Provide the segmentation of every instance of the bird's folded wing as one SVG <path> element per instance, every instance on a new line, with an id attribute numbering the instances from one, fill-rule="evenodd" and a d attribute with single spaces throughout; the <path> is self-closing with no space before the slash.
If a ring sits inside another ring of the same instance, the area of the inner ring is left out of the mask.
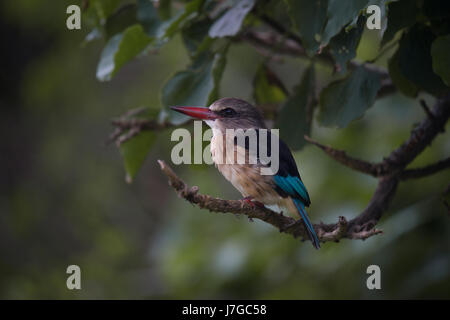
<path id="1" fill-rule="evenodd" d="M 299 177 L 287 175 L 288 176 L 276 175 L 275 174 L 274 179 L 275 184 L 285 193 L 290 196 L 294 198 L 300 198 L 307 207 L 310 203 L 309 195 L 303 183 Z"/>

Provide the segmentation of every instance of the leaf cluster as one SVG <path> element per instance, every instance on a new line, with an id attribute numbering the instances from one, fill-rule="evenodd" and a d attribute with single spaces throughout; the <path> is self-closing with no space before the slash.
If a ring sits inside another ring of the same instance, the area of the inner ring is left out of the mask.
<path id="1" fill-rule="evenodd" d="M 271 30 L 279 34 L 282 40 L 293 41 L 305 51 L 302 59 L 307 58 L 307 63 L 297 85 L 289 92 L 278 75 L 269 66 L 267 62 L 283 44 L 272 42 L 268 58 L 261 65 L 254 76 L 253 87 L 254 103 L 265 111 L 270 110 L 275 124 L 280 130 L 281 135 L 293 149 L 300 149 L 304 144 L 303 134 L 309 134 L 314 118 L 320 126 L 343 128 L 356 119 L 363 117 L 367 109 L 373 105 L 385 81 L 389 81 L 404 95 L 415 97 L 422 91 L 439 98 L 448 93 L 450 84 L 450 2 L 437 0 L 401 0 L 397 1 L 375 0 L 287 0 L 283 1 L 267 0 L 195 0 L 185 1 L 163 0 L 158 1 L 146 0 L 92 0 L 84 13 L 92 25 L 92 32 L 87 36 L 86 41 L 104 38 L 105 43 L 97 69 L 97 78 L 101 81 L 109 81 L 131 60 L 144 55 L 157 53 L 160 48 L 173 39 L 176 35 L 180 35 L 191 61 L 188 66 L 172 75 L 162 88 L 160 113 L 155 118 L 161 122 L 178 125 L 186 121 L 186 117 L 172 112 L 168 107 L 174 105 L 193 105 L 206 106 L 219 97 L 220 81 L 226 67 L 226 57 L 230 47 L 242 40 L 245 33 Z M 391 50 L 387 73 L 371 67 L 375 61 L 356 62 L 355 58 L 368 16 L 365 8 L 374 4 L 381 8 L 384 29 L 380 32 L 379 56 Z M 138 141 L 123 143 L 122 149 L 128 174 L 132 178 L 142 163 L 154 139 L 139 137 L 139 148 L 129 147 Z M 326 61 L 332 66 L 333 74 L 325 85 L 319 86 L 316 75 L 317 64 Z"/>

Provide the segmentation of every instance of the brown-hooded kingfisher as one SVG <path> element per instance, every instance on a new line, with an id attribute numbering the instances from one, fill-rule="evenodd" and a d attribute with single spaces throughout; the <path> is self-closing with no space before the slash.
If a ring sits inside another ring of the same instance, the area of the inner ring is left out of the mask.
<path id="1" fill-rule="evenodd" d="M 238 154 L 245 155 L 245 159 L 250 159 L 248 142 L 243 145 L 236 142 L 236 137 L 225 133 L 230 129 L 255 130 L 257 134 L 262 129 L 267 129 L 260 112 L 252 105 L 243 100 L 235 98 L 223 98 L 216 101 L 208 107 L 198 107 L 176 106 L 171 109 L 192 117 L 204 120 L 213 130 L 213 135 L 210 145 L 212 159 L 218 169 L 227 180 L 243 195 L 245 200 L 255 205 L 277 206 L 288 210 L 291 214 L 298 213 L 305 226 L 312 243 L 316 249 L 320 248 L 319 240 L 305 209 L 311 203 L 309 195 L 300 177 L 296 163 L 288 147 L 278 136 L 267 133 L 267 148 L 270 149 L 272 139 L 278 139 L 279 153 L 279 160 L 278 171 L 271 175 L 262 175 L 260 168 L 269 164 L 263 164 L 259 159 L 259 147 L 256 153 L 256 164 L 252 164 L 247 161 L 243 164 L 224 161 L 223 156 L 227 157 L 226 152 L 227 143 L 231 143 L 234 147 L 233 159 Z M 224 141 L 232 138 L 234 141 Z"/>

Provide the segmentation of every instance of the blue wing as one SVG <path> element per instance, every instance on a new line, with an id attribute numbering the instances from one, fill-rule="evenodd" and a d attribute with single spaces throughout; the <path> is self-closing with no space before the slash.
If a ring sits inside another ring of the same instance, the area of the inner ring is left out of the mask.
<path id="1" fill-rule="evenodd" d="M 284 197 L 288 196 L 302 200 L 302 201 L 305 206 L 309 206 L 311 202 L 308 192 L 301 179 L 298 171 L 296 163 L 289 149 L 285 143 L 280 139 L 279 142 L 279 154 L 280 158 L 279 165 L 279 169 L 277 173 L 274 177 L 274 181 L 277 187 L 276 189 L 279 194 Z"/>
<path id="2" fill-rule="evenodd" d="M 272 177 L 275 185 L 275 189 L 280 196 L 285 197 L 291 197 L 303 222 L 304 223 L 309 236 L 316 250 L 320 248 L 320 243 L 313 226 L 305 210 L 305 206 L 309 206 L 311 202 L 309 195 L 300 177 L 296 163 L 287 145 L 279 138 L 279 168 L 277 174 Z M 267 146 L 268 154 L 271 154 L 270 145 L 271 147 L 271 139 L 276 138 L 269 134 L 267 141 Z M 245 148 L 249 150 L 249 145 L 248 141 L 245 141 Z M 257 153 L 259 157 L 259 145 L 258 147 Z M 235 139 L 235 144 L 237 143 L 237 139 Z M 259 132 L 257 129 L 257 135 Z"/>
<path id="3" fill-rule="evenodd" d="M 278 139 L 279 143 L 279 168 L 277 173 L 274 177 L 275 187 L 276 191 L 283 197 L 287 197 L 289 196 L 301 200 L 305 206 L 309 206 L 311 201 L 308 193 L 300 177 L 296 163 L 287 145 L 279 138 L 269 133 L 267 141 L 267 150 L 269 157 L 271 154 L 271 139 Z M 245 144 L 242 146 L 249 150 L 249 143 L 246 137 Z M 259 129 L 256 129 L 256 133 L 259 141 Z M 257 153 L 259 158 L 259 144 L 258 146 Z M 237 144 L 237 140 L 235 137 L 234 143 Z"/>
<path id="4" fill-rule="evenodd" d="M 283 196 L 287 195 L 293 198 L 300 198 L 305 205 L 309 206 L 310 202 L 310 198 L 305 186 L 304 185 L 299 176 L 294 176 L 288 175 L 284 177 L 278 174 L 274 176 L 274 181 L 277 187 L 277 192 Z"/>

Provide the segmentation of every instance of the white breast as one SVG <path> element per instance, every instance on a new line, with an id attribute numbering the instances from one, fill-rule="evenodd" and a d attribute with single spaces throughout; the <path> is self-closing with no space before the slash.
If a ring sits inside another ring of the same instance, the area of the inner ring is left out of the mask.
<path id="1" fill-rule="evenodd" d="M 219 132 L 215 134 L 213 129 L 213 135 L 210 146 L 213 161 L 218 169 L 227 180 L 231 182 L 234 187 L 245 197 L 251 196 L 256 200 L 265 203 L 274 203 L 279 201 L 279 196 L 275 192 L 270 185 L 271 180 L 269 176 L 262 176 L 260 173 L 260 166 L 256 164 L 240 164 L 236 163 L 238 156 L 242 156 L 242 159 L 246 159 L 246 149 L 238 145 L 234 145 L 234 137 L 226 137 Z M 226 138 L 230 146 L 226 149 Z"/>

